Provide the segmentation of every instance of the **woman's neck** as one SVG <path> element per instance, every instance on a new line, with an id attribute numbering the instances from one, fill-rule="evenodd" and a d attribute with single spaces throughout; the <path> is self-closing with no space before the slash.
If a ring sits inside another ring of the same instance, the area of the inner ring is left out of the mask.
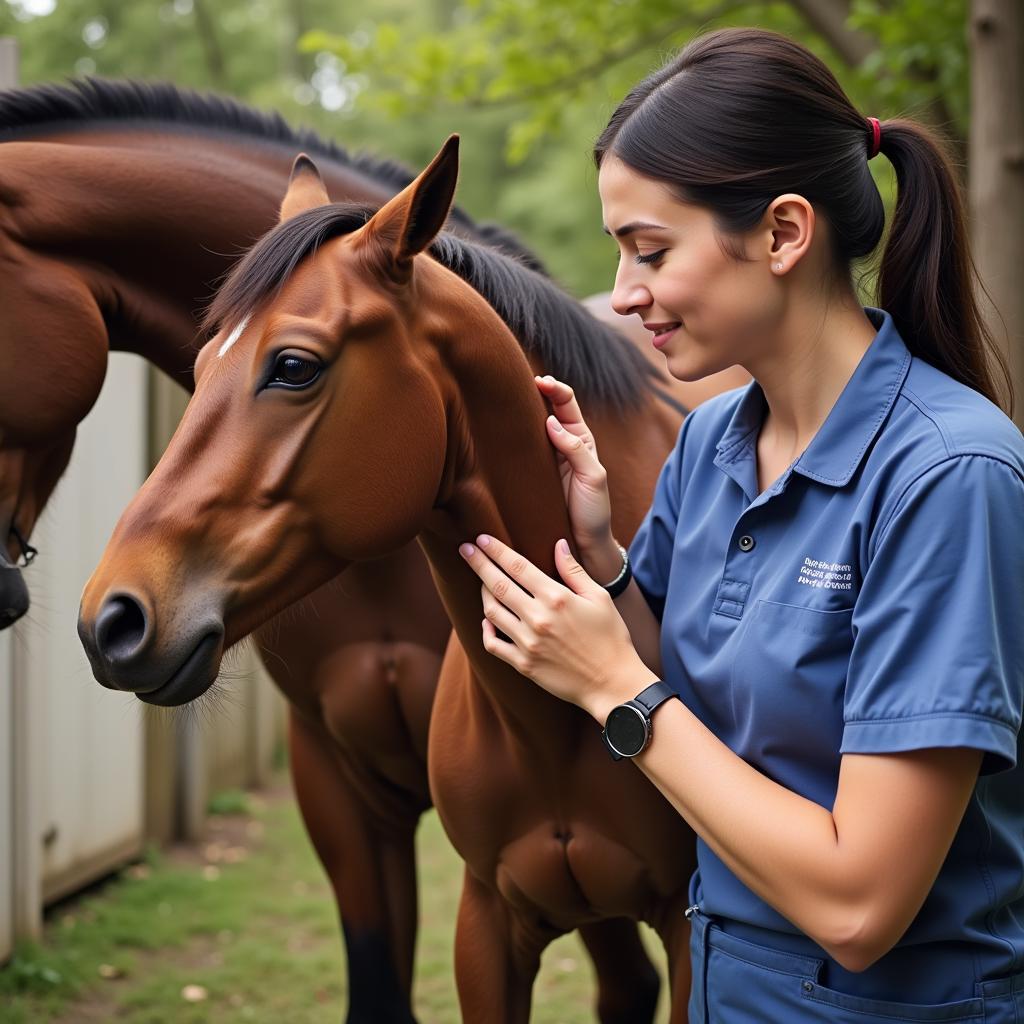
<path id="1" fill-rule="evenodd" d="M 757 380 L 764 393 L 768 409 L 762 427 L 760 442 L 777 452 L 783 461 L 791 461 L 805 449 L 828 415 L 878 332 L 851 292 L 839 302 L 795 304 L 775 333 L 775 344 L 765 346 L 763 356 L 746 367 Z"/>

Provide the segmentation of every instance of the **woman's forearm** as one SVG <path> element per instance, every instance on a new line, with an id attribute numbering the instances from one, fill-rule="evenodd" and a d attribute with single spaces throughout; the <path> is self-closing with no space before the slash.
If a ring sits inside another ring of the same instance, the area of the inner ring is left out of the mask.
<path id="1" fill-rule="evenodd" d="M 838 887 L 840 850 L 833 816 L 830 811 L 772 781 L 730 750 L 679 701 L 671 701 L 660 709 L 654 721 L 656 741 L 636 759 L 637 764 L 730 869 L 746 885 L 826 949 L 839 945 L 848 920 L 847 895 Z"/>

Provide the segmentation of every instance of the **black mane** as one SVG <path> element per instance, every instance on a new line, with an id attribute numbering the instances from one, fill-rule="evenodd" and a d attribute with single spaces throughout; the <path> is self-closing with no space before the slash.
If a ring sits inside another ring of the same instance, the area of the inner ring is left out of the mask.
<path id="1" fill-rule="evenodd" d="M 89 78 L 69 80 L 67 84 L 43 84 L 0 92 L 0 142 L 32 134 L 34 128 L 76 125 L 80 127 L 102 121 L 149 122 L 175 126 L 176 130 L 203 129 L 232 133 L 281 144 L 324 157 L 399 192 L 414 180 L 415 174 L 399 162 L 364 153 L 350 154 L 345 148 L 306 129 L 293 129 L 277 112 L 261 112 L 226 96 L 183 89 L 169 83 Z M 451 211 L 451 220 L 544 273 L 543 263 L 509 231 L 493 223 L 479 224 L 457 207 Z"/>
<path id="2" fill-rule="evenodd" d="M 655 371 L 619 333 L 601 322 L 547 278 L 494 249 L 443 232 L 430 247 L 429 254 L 472 286 L 491 306 L 518 339 L 525 352 L 539 356 L 546 371 L 573 386 L 581 400 L 623 410 L 637 407 L 657 376 Z M 203 319 L 206 330 L 234 327 L 264 299 L 276 293 L 302 260 L 330 239 L 359 229 L 376 211 L 361 205 L 339 203 L 317 207 L 303 212 L 270 230 L 234 267 Z"/>

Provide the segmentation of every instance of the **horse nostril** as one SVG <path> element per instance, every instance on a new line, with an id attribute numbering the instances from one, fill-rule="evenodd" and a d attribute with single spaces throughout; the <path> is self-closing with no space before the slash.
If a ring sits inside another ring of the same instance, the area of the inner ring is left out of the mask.
<path id="1" fill-rule="evenodd" d="M 108 600 L 98 616 L 95 633 L 97 646 L 102 656 L 110 663 L 123 663 L 129 661 L 139 650 L 147 636 L 147 619 L 144 609 L 134 598 L 123 595 Z"/>
<path id="2" fill-rule="evenodd" d="M 0 608 L 0 630 L 6 629 L 20 618 L 24 613 L 25 609 L 12 607 Z"/>

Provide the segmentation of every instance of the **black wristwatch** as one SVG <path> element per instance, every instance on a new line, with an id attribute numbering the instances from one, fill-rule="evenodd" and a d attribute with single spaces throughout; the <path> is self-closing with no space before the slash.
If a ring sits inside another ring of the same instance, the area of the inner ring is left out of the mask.
<path id="1" fill-rule="evenodd" d="M 612 759 L 616 761 L 637 756 L 649 745 L 652 735 L 651 715 L 664 702 L 679 695 L 670 685 L 662 681 L 657 681 L 643 690 L 633 699 L 613 708 L 607 717 L 602 737 Z"/>

